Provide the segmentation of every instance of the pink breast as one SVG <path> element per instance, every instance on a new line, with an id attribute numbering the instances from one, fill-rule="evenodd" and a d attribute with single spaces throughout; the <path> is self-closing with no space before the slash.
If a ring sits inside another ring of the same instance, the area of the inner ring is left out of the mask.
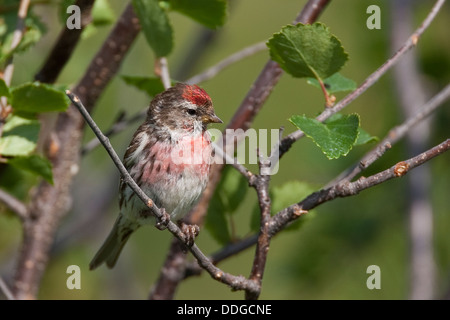
<path id="1" fill-rule="evenodd" d="M 212 149 L 209 137 L 205 137 L 202 135 L 195 137 L 186 137 L 182 139 L 176 144 L 169 144 L 158 142 L 152 146 L 150 154 L 150 161 L 145 165 L 144 170 L 143 177 L 149 184 L 158 184 L 171 179 L 176 179 L 181 175 L 186 174 L 193 178 L 197 176 L 197 178 L 202 179 L 207 178 L 210 166 Z"/>

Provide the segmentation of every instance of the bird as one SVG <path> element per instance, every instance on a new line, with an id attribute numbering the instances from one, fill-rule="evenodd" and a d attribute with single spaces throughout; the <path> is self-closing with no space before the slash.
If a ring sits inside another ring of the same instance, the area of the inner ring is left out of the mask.
<path id="1" fill-rule="evenodd" d="M 196 204 L 206 187 L 208 181 L 214 151 L 211 142 L 211 137 L 206 127 L 210 123 L 224 123 L 215 113 L 211 98 L 206 91 L 197 85 L 191 85 L 184 83 L 177 84 L 156 95 L 150 103 L 145 120 L 137 129 L 124 155 L 123 164 L 137 184 L 157 206 L 170 216 L 171 220 L 179 222 Z M 132 233 L 142 226 L 147 225 L 158 225 L 155 218 L 148 207 L 144 204 L 122 178 L 119 183 L 119 214 L 109 234 L 89 265 L 90 271 L 105 263 L 108 268 L 113 268 L 124 246 Z M 182 228 L 192 239 L 198 232 L 198 227 L 180 224 L 187 228 Z"/>

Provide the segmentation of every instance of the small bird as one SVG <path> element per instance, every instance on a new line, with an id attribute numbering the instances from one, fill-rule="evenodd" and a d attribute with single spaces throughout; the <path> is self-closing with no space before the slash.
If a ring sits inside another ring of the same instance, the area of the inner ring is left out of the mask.
<path id="1" fill-rule="evenodd" d="M 184 217 L 195 205 L 207 185 L 213 152 L 210 135 L 206 130 L 209 123 L 222 123 L 221 119 L 216 116 L 210 96 L 199 86 L 180 83 L 155 96 L 148 109 L 146 120 L 136 131 L 125 153 L 123 163 L 134 180 L 155 204 L 170 214 L 171 220 L 178 221 Z M 143 225 L 154 225 L 156 220 L 149 208 L 145 205 L 125 182 L 121 180 L 119 186 L 119 204 L 120 212 L 109 235 L 89 265 L 91 271 L 104 263 L 110 268 L 114 266 L 125 244 L 133 232 Z M 188 227 L 186 232 L 196 232 Z"/>

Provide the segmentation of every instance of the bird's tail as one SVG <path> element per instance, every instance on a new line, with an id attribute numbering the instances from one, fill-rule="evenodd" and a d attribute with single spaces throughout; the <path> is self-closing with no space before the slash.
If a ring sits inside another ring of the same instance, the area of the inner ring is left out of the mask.
<path id="1" fill-rule="evenodd" d="M 108 268 L 113 268 L 123 248 L 132 232 L 138 228 L 133 226 L 128 227 L 124 227 L 122 223 L 120 223 L 121 217 L 119 216 L 107 238 L 101 247 L 92 260 L 89 265 L 90 270 L 94 270 L 105 262 Z"/>

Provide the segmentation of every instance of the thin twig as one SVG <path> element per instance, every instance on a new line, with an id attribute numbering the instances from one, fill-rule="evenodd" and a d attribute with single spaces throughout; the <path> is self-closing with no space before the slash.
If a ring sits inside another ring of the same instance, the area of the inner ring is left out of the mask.
<path id="1" fill-rule="evenodd" d="M 333 107 L 325 109 L 316 119 L 321 122 L 324 121 L 334 114 L 340 111 L 356 99 L 376 82 L 393 66 L 398 62 L 403 55 L 416 45 L 420 37 L 429 26 L 436 16 L 445 2 L 445 0 L 438 0 L 434 5 L 430 12 L 422 23 L 397 52 L 373 73 L 355 90 L 349 94 Z M 282 157 L 285 152 L 289 150 L 293 143 L 304 136 L 304 134 L 301 130 L 297 130 L 284 138 L 280 146 L 280 157 Z"/>
<path id="2" fill-rule="evenodd" d="M 171 87 L 171 80 L 169 72 L 168 62 L 166 57 L 155 58 L 155 64 L 154 71 L 155 73 L 161 80 L 165 89 L 167 89 Z"/>
<path id="3" fill-rule="evenodd" d="M 147 112 L 147 108 L 145 108 L 130 117 L 126 117 L 124 112 L 121 112 L 111 127 L 103 134 L 109 138 L 110 138 L 114 135 L 124 130 L 131 124 L 137 121 L 141 120 L 146 117 Z M 90 152 L 101 144 L 99 140 L 95 137 L 88 142 L 82 147 L 81 154 L 83 156 Z"/>
<path id="4" fill-rule="evenodd" d="M 339 197 L 346 197 L 356 195 L 362 191 L 387 181 L 391 179 L 403 176 L 416 167 L 449 150 L 450 148 L 450 138 L 440 144 L 414 157 L 404 161 L 399 162 L 390 168 L 368 177 L 362 177 L 353 182 L 344 181 L 340 183 L 313 193 L 302 201 L 287 208 L 277 213 L 270 221 L 270 234 L 273 236 L 284 228 L 287 224 L 303 215 L 298 213 L 302 211 L 306 212 L 316 207 L 321 204 L 332 200 Z"/>
<path id="5" fill-rule="evenodd" d="M 13 294 L 6 283 L 4 281 L 2 277 L 0 275 L 0 292 L 1 290 L 4 294 L 7 300 L 16 300 Z"/>
<path id="6" fill-rule="evenodd" d="M 216 76 L 220 72 L 224 69 L 235 63 L 255 54 L 268 48 L 264 42 L 260 42 L 255 44 L 254 44 L 243 49 L 225 58 L 216 64 L 210 67 L 204 71 L 186 80 L 186 83 L 191 84 L 197 84 L 208 80 Z"/>
<path id="7" fill-rule="evenodd" d="M 257 177 L 257 181 L 254 186 L 257 192 L 259 206 L 260 208 L 260 230 L 257 242 L 253 264 L 249 279 L 255 281 L 261 289 L 263 275 L 265 270 L 270 241 L 269 230 L 269 222 L 271 218 L 271 200 L 269 194 L 269 187 L 270 175 L 264 175 L 263 172 L 266 172 L 270 166 L 269 160 L 263 160 L 259 153 L 259 169 L 260 173 Z M 246 300 L 257 300 L 260 294 L 260 291 L 256 292 L 246 292 Z"/>
<path id="8" fill-rule="evenodd" d="M 89 114 L 77 96 L 76 96 L 67 89 L 66 93 L 76 108 L 77 108 L 100 141 L 118 169 L 124 181 L 150 210 L 159 221 L 160 224 L 164 224 L 171 233 L 182 242 L 186 244 L 186 238 L 184 234 L 176 224 L 169 220 L 165 220 L 164 212 L 143 192 L 128 172 L 110 143 L 108 138 L 103 134 Z M 257 291 L 258 287 L 254 282 L 246 279 L 242 276 L 235 276 L 224 272 L 212 264 L 210 260 L 202 253 L 195 243 L 189 249 L 202 267 L 210 274 L 212 278 L 228 285 L 235 290 L 244 290 L 250 292 Z"/>
<path id="9" fill-rule="evenodd" d="M 0 190 L 0 201 L 2 202 L 12 211 L 23 221 L 28 217 L 28 210 L 25 204 L 10 194 L 5 191 L 1 189 Z"/>

